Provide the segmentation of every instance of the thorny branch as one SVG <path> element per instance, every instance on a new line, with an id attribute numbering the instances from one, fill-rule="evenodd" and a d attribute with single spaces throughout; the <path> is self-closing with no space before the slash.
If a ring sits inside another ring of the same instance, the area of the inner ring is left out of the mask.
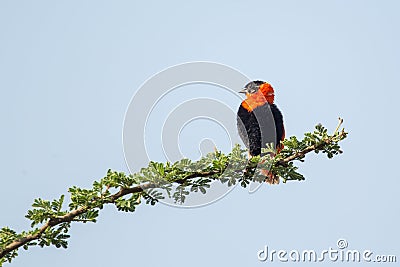
<path id="1" fill-rule="evenodd" d="M 58 225 L 65 223 L 69 223 L 73 221 L 79 221 L 83 222 L 88 221 L 96 221 L 94 220 L 86 220 L 78 217 L 83 214 L 84 214 L 93 209 L 101 209 L 103 204 L 116 204 L 117 201 L 125 196 L 137 193 L 142 193 L 146 190 L 159 187 L 158 182 L 148 182 L 128 187 L 124 187 L 120 186 L 119 191 L 113 194 L 109 194 L 110 185 L 106 185 L 106 189 L 104 193 L 99 196 L 95 197 L 85 205 L 75 208 L 61 216 L 50 217 L 42 226 L 32 233 L 15 239 L 2 248 L 0 246 L 0 267 L 6 260 L 10 261 L 14 256 L 5 259 L 11 253 L 21 247 L 29 245 L 32 241 L 40 239 L 46 231 Z M 340 129 L 344 119 L 339 118 L 339 123 L 332 135 L 327 135 L 319 141 L 300 150 L 293 149 L 285 157 L 275 162 L 276 165 L 287 166 L 290 162 L 303 159 L 307 153 L 324 149 L 326 145 L 336 144 L 340 141 L 347 137 L 347 133 L 344 129 Z M 223 170 L 212 170 L 188 172 L 186 175 L 179 179 L 172 180 L 173 183 L 183 184 L 194 178 L 205 177 L 215 180 L 216 175 L 223 174 Z M 343 152 L 337 148 L 337 154 Z M 102 200 L 101 204 L 97 204 L 100 199 Z"/>

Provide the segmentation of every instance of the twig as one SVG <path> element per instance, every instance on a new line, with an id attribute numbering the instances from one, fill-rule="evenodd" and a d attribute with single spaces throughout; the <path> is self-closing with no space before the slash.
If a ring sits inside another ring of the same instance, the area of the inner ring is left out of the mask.
<path id="1" fill-rule="evenodd" d="M 292 155 L 285 158 L 277 162 L 277 164 L 284 166 L 289 162 L 294 160 L 297 159 L 303 158 L 306 154 L 319 149 L 323 147 L 326 144 L 332 143 L 333 141 L 340 140 L 345 137 L 346 137 L 347 134 L 343 129 L 340 133 L 339 130 L 343 122 L 343 118 L 339 118 L 339 122 L 333 134 L 333 135 L 326 139 L 322 142 L 318 144 L 312 145 L 302 150 L 297 152 Z"/>

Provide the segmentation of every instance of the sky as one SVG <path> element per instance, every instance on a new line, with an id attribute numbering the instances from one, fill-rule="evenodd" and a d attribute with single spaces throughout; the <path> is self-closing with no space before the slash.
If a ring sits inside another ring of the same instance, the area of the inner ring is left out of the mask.
<path id="1" fill-rule="evenodd" d="M 266 246 L 276 250 L 322 250 L 337 247 L 336 242 L 342 238 L 348 241 L 348 249 L 371 250 L 376 255 L 395 255 L 400 262 L 399 229 L 400 218 L 399 199 L 400 177 L 397 168 L 399 126 L 397 117 L 400 61 L 399 1 L 340 0 L 336 1 L 163 1 L 0 1 L 0 114 L 1 126 L 0 151 L 1 183 L 0 206 L 0 227 L 8 226 L 18 231 L 29 229 L 29 221 L 23 217 L 35 198 L 54 199 L 65 193 L 70 186 L 90 187 L 93 181 L 104 177 L 108 168 L 128 172 L 122 139 L 125 114 L 132 99 L 146 81 L 161 71 L 181 63 L 196 61 L 216 62 L 238 70 L 249 78 L 265 80 L 274 85 L 276 103 L 283 112 L 287 136 L 301 136 L 319 122 L 333 130 L 340 115 L 350 136 L 342 143 L 343 154 L 330 160 L 321 155 L 309 155 L 299 167 L 307 180 L 272 186 L 263 185 L 254 195 L 239 187 L 218 201 L 200 208 L 176 208 L 161 204 L 154 206 L 141 205 L 134 214 L 125 214 L 110 206 L 102 210 L 97 224 L 73 224 L 68 250 L 53 248 L 22 250 L 12 266 L 145 266 L 240 266 L 285 265 L 308 266 L 308 263 L 260 262 L 256 254 Z M 160 100 L 149 118 L 148 155 L 137 155 L 138 159 L 165 160 L 160 147 L 161 121 L 173 108 L 182 106 L 185 101 L 202 98 L 215 100 L 233 109 L 222 120 L 230 121 L 235 118 L 234 109 L 240 104 L 240 98 L 216 86 L 197 84 L 177 88 Z M 228 153 L 231 145 L 224 130 L 211 120 L 195 120 L 181 131 L 179 147 L 185 156 L 195 159 L 215 146 Z M 209 107 L 196 105 L 192 109 L 200 113 Z M 203 139 L 212 139 L 210 144 L 202 146 Z M 236 140 L 237 136 L 230 131 L 229 136 Z"/>

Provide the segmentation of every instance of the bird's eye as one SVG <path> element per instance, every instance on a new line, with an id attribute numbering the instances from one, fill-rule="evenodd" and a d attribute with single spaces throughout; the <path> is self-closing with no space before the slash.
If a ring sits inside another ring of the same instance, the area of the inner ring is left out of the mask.
<path id="1" fill-rule="evenodd" d="M 250 88 L 249 92 L 252 94 L 257 92 L 258 88 L 259 87 L 254 86 Z"/>

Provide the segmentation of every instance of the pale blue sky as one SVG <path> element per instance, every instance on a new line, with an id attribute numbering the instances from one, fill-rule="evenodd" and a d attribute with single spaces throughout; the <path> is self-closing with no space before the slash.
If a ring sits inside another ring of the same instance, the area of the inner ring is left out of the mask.
<path id="1" fill-rule="evenodd" d="M 400 177 L 397 168 L 399 145 L 397 141 L 400 55 L 399 16 L 400 6 L 398 1 L 215 1 L 184 2 L 172 1 L 0 1 L 0 73 L 1 163 L 0 226 L 9 226 L 19 231 L 29 228 L 29 223 L 24 217 L 34 198 L 52 199 L 66 193 L 67 188 L 74 185 L 88 188 L 95 179 L 103 177 L 107 169 L 126 170 L 122 146 L 122 127 L 125 111 L 133 94 L 145 80 L 166 67 L 188 61 L 214 61 L 234 67 L 250 77 L 269 81 L 276 88 L 276 102 L 284 113 L 287 135 L 301 135 L 320 122 L 332 129 L 336 126 L 338 115 L 343 117 L 350 136 L 343 143 L 344 154 L 332 160 L 312 155 L 300 166 L 307 180 L 271 187 L 265 186 L 252 195 L 239 188 L 218 202 L 200 209 L 178 209 L 163 205 L 139 207 L 134 214 L 118 213 L 114 207 L 105 207 L 97 224 L 72 225 L 69 249 L 33 248 L 28 252 L 22 251 L 12 266 L 258 266 L 275 264 L 258 262 L 256 253 L 266 245 L 276 249 L 312 249 L 321 250 L 334 247 L 338 238 L 345 237 L 351 249 L 370 249 L 379 254 L 395 254 L 400 261 L 399 196 Z M 209 129 L 198 125 L 191 130 L 196 134 Z M 185 151 L 192 154 L 188 145 Z"/>

